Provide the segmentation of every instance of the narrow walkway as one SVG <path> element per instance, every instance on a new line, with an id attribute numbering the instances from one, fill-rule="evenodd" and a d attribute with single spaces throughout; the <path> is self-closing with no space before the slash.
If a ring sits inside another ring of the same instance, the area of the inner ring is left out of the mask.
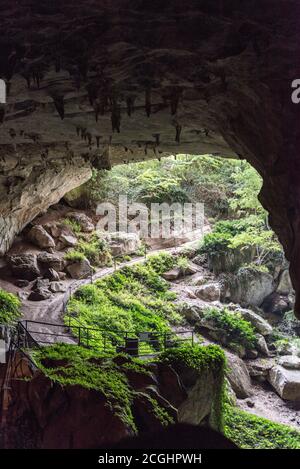
<path id="1" fill-rule="evenodd" d="M 23 300 L 22 305 L 22 320 L 29 320 L 47 323 L 51 323 L 60 324 L 64 329 L 65 327 L 62 316 L 66 305 L 71 295 L 75 293 L 78 288 L 91 283 L 91 278 L 79 280 L 73 280 L 69 279 L 61 282 L 66 287 L 66 292 L 54 294 L 50 299 L 38 302 Z M 93 275 L 93 281 L 100 279 L 112 274 L 126 266 L 129 266 L 145 262 L 145 257 L 136 257 L 128 261 L 119 264 L 115 267 L 106 267 L 98 269 Z M 179 253 L 186 246 L 191 244 L 189 243 L 185 243 L 182 245 L 175 248 L 159 249 L 147 252 L 149 255 L 156 254 L 160 252 Z M 43 332 L 43 334 L 52 331 L 51 326 L 44 325 L 40 327 L 37 324 L 34 329 L 37 334 Z M 66 340 L 67 343 L 73 343 L 71 338 Z"/>

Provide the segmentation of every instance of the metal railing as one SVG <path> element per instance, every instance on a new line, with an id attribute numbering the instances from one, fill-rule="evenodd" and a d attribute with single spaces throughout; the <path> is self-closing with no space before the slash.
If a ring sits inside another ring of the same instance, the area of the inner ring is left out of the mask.
<path id="1" fill-rule="evenodd" d="M 194 344 L 194 329 L 187 329 L 175 332 L 171 331 L 160 332 L 156 331 L 123 331 L 111 329 L 107 330 L 94 327 L 88 327 L 81 324 L 76 317 L 69 315 L 66 325 L 60 324 L 43 322 L 28 320 L 18 322 L 18 329 L 20 336 L 19 342 L 24 344 L 24 348 L 36 348 L 42 346 L 58 343 L 67 343 L 81 346 L 110 354 L 118 352 L 124 352 L 136 356 L 141 356 L 154 355 L 170 348 L 177 347 L 183 343 Z"/>

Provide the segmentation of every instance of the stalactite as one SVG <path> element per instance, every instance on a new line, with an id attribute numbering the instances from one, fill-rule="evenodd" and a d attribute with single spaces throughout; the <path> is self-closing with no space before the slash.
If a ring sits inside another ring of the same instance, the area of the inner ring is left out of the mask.
<path id="1" fill-rule="evenodd" d="M 145 108 L 147 117 L 150 117 L 151 113 L 151 88 L 147 88 L 145 94 Z"/>
<path id="2" fill-rule="evenodd" d="M 100 146 L 100 140 L 101 136 L 96 136 L 96 143 L 98 149 Z"/>
<path id="3" fill-rule="evenodd" d="M 151 135 L 155 138 L 156 145 L 159 146 L 160 144 L 160 133 L 156 133 L 154 134 Z"/>
<path id="4" fill-rule="evenodd" d="M 118 131 L 116 132 L 120 133 L 121 113 L 121 109 L 119 104 L 114 100 L 112 104 L 111 119 L 112 126 L 112 130 L 113 132 Z"/>
<path id="5" fill-rule="evenodd" d="M 170 99 L 171 115 L 175 115 L 177 112 L 179 102 L 181 94 L 182 93 L 180 89 L 175 89 L 172 94 Z"/>
<path id="6" fill-rule="evenodd" d="M 81 139 L 85 139 L 86 131 L 88 129 L 84 128 L 81 128 Z"/>
<path id="7" fill-rule="evenodd" d="M 64 105 L 64 98 L 63 96 L 56 93 L 52 93 L 51 96 L 54 102 L 55 107 L 58 113 L 62 120 L 64 119 L 65 112 Z"/>
<path id="8" fill-rule="evenodd" d="M 134 111 L 134 107 L 135 97 L 133 96 L 129 96 L 126 98 L 127 112 L 128 116 L 132 116 L 131 115 Z"/>
<path id="9" fill-rule="evenodd" d="M 175 140 L 177 143 L 180 143 L 180 137 L 182 129 L 182 126 L 180 124 L 176 124 L 175 129 L 176 129 L 176 133 Z"/>
<path id="10" fill-rule="evenodd" d="M 76 129 L 76 133 L 78 137 L 80 134 L 80 129 L 81 131 L 80 127 L 77 126 Z"/>

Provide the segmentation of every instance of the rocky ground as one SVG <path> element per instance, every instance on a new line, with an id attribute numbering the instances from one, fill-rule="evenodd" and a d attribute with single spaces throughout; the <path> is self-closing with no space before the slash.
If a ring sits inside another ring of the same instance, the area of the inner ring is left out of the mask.
<path id="1" fill-rule="evenodd" d="M 171 289 L 176 292 L 179 308 L 186 318 L 188 323 L 194 325 L 199 332 L 197 339 L 206 345 L 213 343 L 221 344 L 226 353 L 229 371 L 227 375 L 230 391 L 237 406 L 246 411 L 282 424 L 286 424 L 299 429 L 300 425 L 300 351 L 286 343 L 283 350 L 276 350 L 272 343 L 271 336 L 274 331 L 273 325 L 280 326 L 282 321 L 274 314 L 266 313 L 258 307 L 244 308 L 237 304 L 222 304 L 222 285 L 219 278 L 213 275 L 207 268 L 206 264 L 199 257 L 191 261 L 184 277 L 178 270 L 169 271 L 164 275 L 171 283 Z M 222 340 L 213 324 L 206 323 L 202 313 L 209 307 L 221 308 L 225 306 L 232 311 L 237 311 L 254 326 L 260 337 L 262 343 L 256 351 L 251 351 L 252 357 L 247 356 L 249 352 L 238 350 L 236 354 Z M 283 282 L 276 288 L 283 289 Z M 261 294 L 258 290 L 257 295 Z"/>

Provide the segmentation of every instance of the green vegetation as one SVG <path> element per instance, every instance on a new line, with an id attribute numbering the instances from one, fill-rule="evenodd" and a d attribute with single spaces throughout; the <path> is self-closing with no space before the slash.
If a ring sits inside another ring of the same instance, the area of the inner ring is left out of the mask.
<path id="1" fill-rule="evenodd" d="M 174 294 L 168 291 L 169 285 L 157 272 L 161 272 L 169 266 L 169 255 L 162 254 L 154 256 L 150 256 L 146 263 L 123 268 L 111 275 L 97 281 L 92 285 L 87 285 L 78 289 L 68 304 L 68 312 L 65 320 L 68 325 L 70 319 L 74 334 L 78 333 L 75 327 L 79 324 L 86 327 L 110 331 L 104 333 L 96 331 L 90 331 L 88 341 L 101 350 L 104 346 L 115 350 L 116 345 L 123 344 L 124 333 L 129 332 L 131 337 L 135 337 L 138 332 L 145 331 L 161 334 L 169 332 L 170 328 L 169 324 L 181 324 L 182 318 L 177 312 L 173 303 Z M 88 338 L 80 337 L 83 341 Z"/>
<path id="2" fill-rule="evenodd" d="M 225 404 L 224 421 L 225 421 L 224 434 L 234 442 L 241 448 L 248 449 L 300 449 L 300 432 L 285 425 L 279 424 L 240 410 L 235 407 Z"/>
<path id="3" fill-rule="evenodd" d="M 225 337 L 225 343 L 230 347 L 234 349 L 238 346 L 243 346 L 246 350 L 255 348 L 257 340 L 253 326 L 248 321 L 244 320 L 240 314 L 229 310 L 225 308 L 221 309 L 215 308 L 206 309 L 204 316 L 205 321 L 211 321 L 216 329 L 220 333 L 220 337 Z"/>
<path id="4" fill-rule="evenodd" d="M 215 224 L 212 233 L 207 234 L 204 238 L 203 243 L 200 249 L 200 253 L 207 253 L 212 259 L 216 256 L 223 254 L 232 252 L 245 253 L 252 264 L 262 268 L 277 257 L 281 256 L 282 250 L 274 234 L 271 230 L 266 229 L 263 218 L 251 214 L 247 218 L 231 220 L 220 221 Z M 235 266 L 237 268 L 248 264 L 243 263 L 246 257 L 240 256 L 241 263 Z"/>
<path id="5" fill-rule="evenodd" d="M 65 254 L 65 259 L 69 261 L 79 262 L 85 259 L 85 258 L 89 260 L 92 265 L 98 267 L 107 265 L 111 265 L 112 260 L 108 244 L 105 240 L 99 237 L 97 233 L 94 233 L 86 239 L 79 239 L 76 249 L 71 250 Z"/>
<path id="6" fill-rule="evenodd" d="M 74 234 L 80 234 L 82 230 L 81 227 L 80 223 L 79 223 L 75 220 L 68 218 L 64 218 L 62 221 L 63 224 L 67 226 L 72 230 Z"/>
<path id="7" fill-rule="evenodd" d="M 64 344 L 57 344 L 51 346 L 42 348 L 32 353 L 34 359 L 44 374 L 52 380 L 65 386 L 70 385 L 79 385 L 85 388 L 97 390 L 104 395 L 113 412 L 121 418 L 123 422 L 136 431 L 136 428 L 132 413 L 132 406 L 134 393 L 130 386 L 125 373 L 126 369 L 124 365 L 133 364 L 134 366 L 134 361 L 128 357 L 119 364 L 117 357 L 105 357 L 100 353 L 95 352 L 82 347 Z M 138 364 L 139 370 L 147 372 L 146 365 Z"/>
<path id="8" fill-rule="evenodd" d="M 85 259 L 85 255 L 81 252 L 77 250 L 74 249 L 69 251 L 64 255 L 64 259 L 71 262 L 80 262 L 84 260 Z"/>
<path id="9" fill-rule="evenodd" d="M 0 324 L 8 325 L 13 323 L 15 321 L 21 316 L 20 309 L 21 303 L 18 297 L 13 294 L 6 291 L 0 288 Z"/>

